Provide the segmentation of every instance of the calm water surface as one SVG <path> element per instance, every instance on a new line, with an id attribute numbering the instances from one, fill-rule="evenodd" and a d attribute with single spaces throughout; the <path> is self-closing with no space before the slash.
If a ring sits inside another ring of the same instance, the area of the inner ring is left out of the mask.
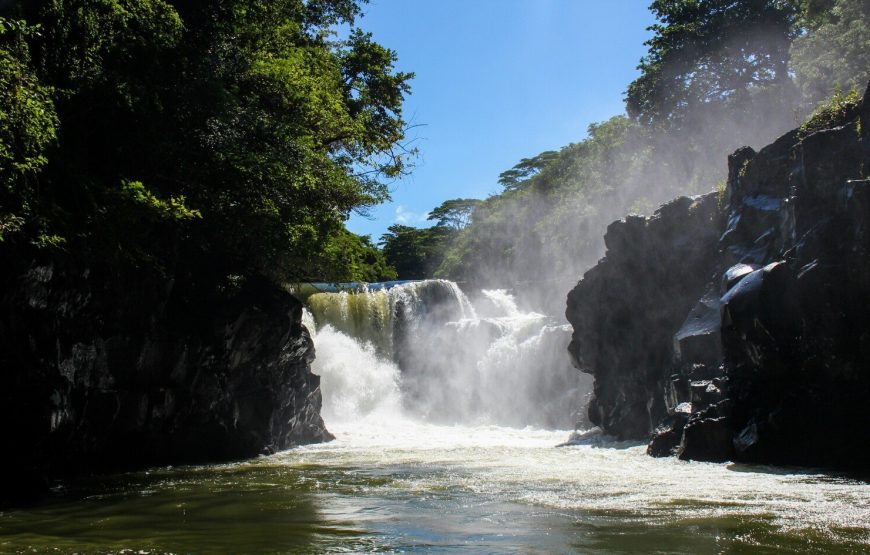
<path id="1" fill-rule="evenodd" d="M 307 553 L 330 552 L 623 553 L 870 553 L 870 485 L 843 477 L 789 469 L 685 462 L 646 457 L 643 446 L 603 442 L 555 449 L 568 433 L 491 427 L 443 427 L 398 420 L 369 421 L 333 427 L 338 439 L 330 444 L 300 448 L 241 464 L 160 469 L 111 477 L 76 486 L 38 506 L 0 513 L 0 553 Z"/>

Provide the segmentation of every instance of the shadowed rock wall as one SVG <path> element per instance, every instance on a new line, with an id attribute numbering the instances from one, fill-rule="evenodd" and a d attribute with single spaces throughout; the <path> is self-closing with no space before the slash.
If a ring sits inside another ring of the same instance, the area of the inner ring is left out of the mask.
<path id="1" fill-rule="evenodd" d="M 703 230 L 685 212 L 661 209 L 652 220 L 627 219 L 610 226 L 607 256 L 569 293 L 567 315 L 575 329 L 570 351 L 576 366 L 596 376 L 595 396 L 589 416 L 610 434 L 638 439 L 653 436 L 648 451 L 654 455 L 676 454 L 687 459 L 744 461 L 866 469 L 870 463 L 870 420 L 864 407 L 870 395 L 870 116 L 870 94 L 816 132 L 794 130 L 758 152 L 746 147 L 729 156 L 729 176 L 720 217 L 709 217 Z M 666 235 L 652 225 L 654 218 L 665 219 Z"/>
<path id="2" fill-rule="evenodd" d="M 2 496 L 7 502 L 45 488 L 51 479 L 92 472 L 165 464 L 210 462 L 250 457 L 300 444 L 331 439 L 319 415 L 321 401 L 318 377 L 309 370 L 314 353 L 312 342 L 300 320 L 302 307 L 296 299 L 264 281 L 254 280 L 221 295 L 189 289 L 185 290 L 170 278 L 114 273 L 55 257 L 50 261 L 8 266 L 4 271 L 0 319 L 0 416 L 4 443 Z"/>

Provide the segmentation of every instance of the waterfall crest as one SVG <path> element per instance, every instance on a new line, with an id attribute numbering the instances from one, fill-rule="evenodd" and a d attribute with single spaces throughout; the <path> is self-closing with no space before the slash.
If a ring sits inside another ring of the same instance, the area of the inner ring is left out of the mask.
<path id="1" fill-rule="evenodd" d="M 474 307 L 456 283 L 445 280 L 426 280 L 411 282 L 393 282 L 388 288 L 363 286 L 357 291 L 320 292 L 309 296 L 306 303 L 317 325 L 322 326 L 328 324 L 337 330 L 361 341 L 371 343 L 381 355 L 392 358 L 393 354 L 395 330 L 404 326 L 413 326 L 425 319 L 476 318 Z"/>

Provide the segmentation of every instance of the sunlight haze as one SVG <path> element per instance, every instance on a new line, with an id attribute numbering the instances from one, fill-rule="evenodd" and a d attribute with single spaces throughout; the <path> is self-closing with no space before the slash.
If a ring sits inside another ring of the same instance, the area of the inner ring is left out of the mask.
<path id="1" fill-rule="evenodd" d="M 654 22 L 645 0 L 619 0 L 612 2 L 553 0 L 534 1 L 500 0 L 424 2 L 409 0 L 372 0 L 358 26 L 374 34 L 383 45 L 398 52 L 398 69 L 416 73 L 404 110 L 408 123 L 418 126 L 408 134 L 421 153 L 412 174 L 392 184 L 392 202 L 373 207 L 368 218 L 353 214 L 347 227 L 355 233 L 370 234 L 375 241 L 393 223 L 427 228 L 426 214 L 446 199 L 461 197 L 483 198 L 500 191 L 497 176 L 524 158 L 583 139 L 588 125 L 624 112 L 622 97 L 627 85 L 639 74 L 635 68 L 647 48 L 643 44 L 651 34 L 645 29 Z"/>

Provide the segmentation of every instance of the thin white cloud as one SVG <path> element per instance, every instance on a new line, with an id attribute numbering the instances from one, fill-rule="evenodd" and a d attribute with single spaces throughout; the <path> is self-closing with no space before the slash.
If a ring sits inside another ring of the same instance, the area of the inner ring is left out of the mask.
<path id="1" fill-rule="evenodd" d="M 397 205 L 395 209 L 395 222 L 404 225 L 411 225 L 426 222 L 429 213 L 418 213 L 408 210 L 402 205 Z"/>

